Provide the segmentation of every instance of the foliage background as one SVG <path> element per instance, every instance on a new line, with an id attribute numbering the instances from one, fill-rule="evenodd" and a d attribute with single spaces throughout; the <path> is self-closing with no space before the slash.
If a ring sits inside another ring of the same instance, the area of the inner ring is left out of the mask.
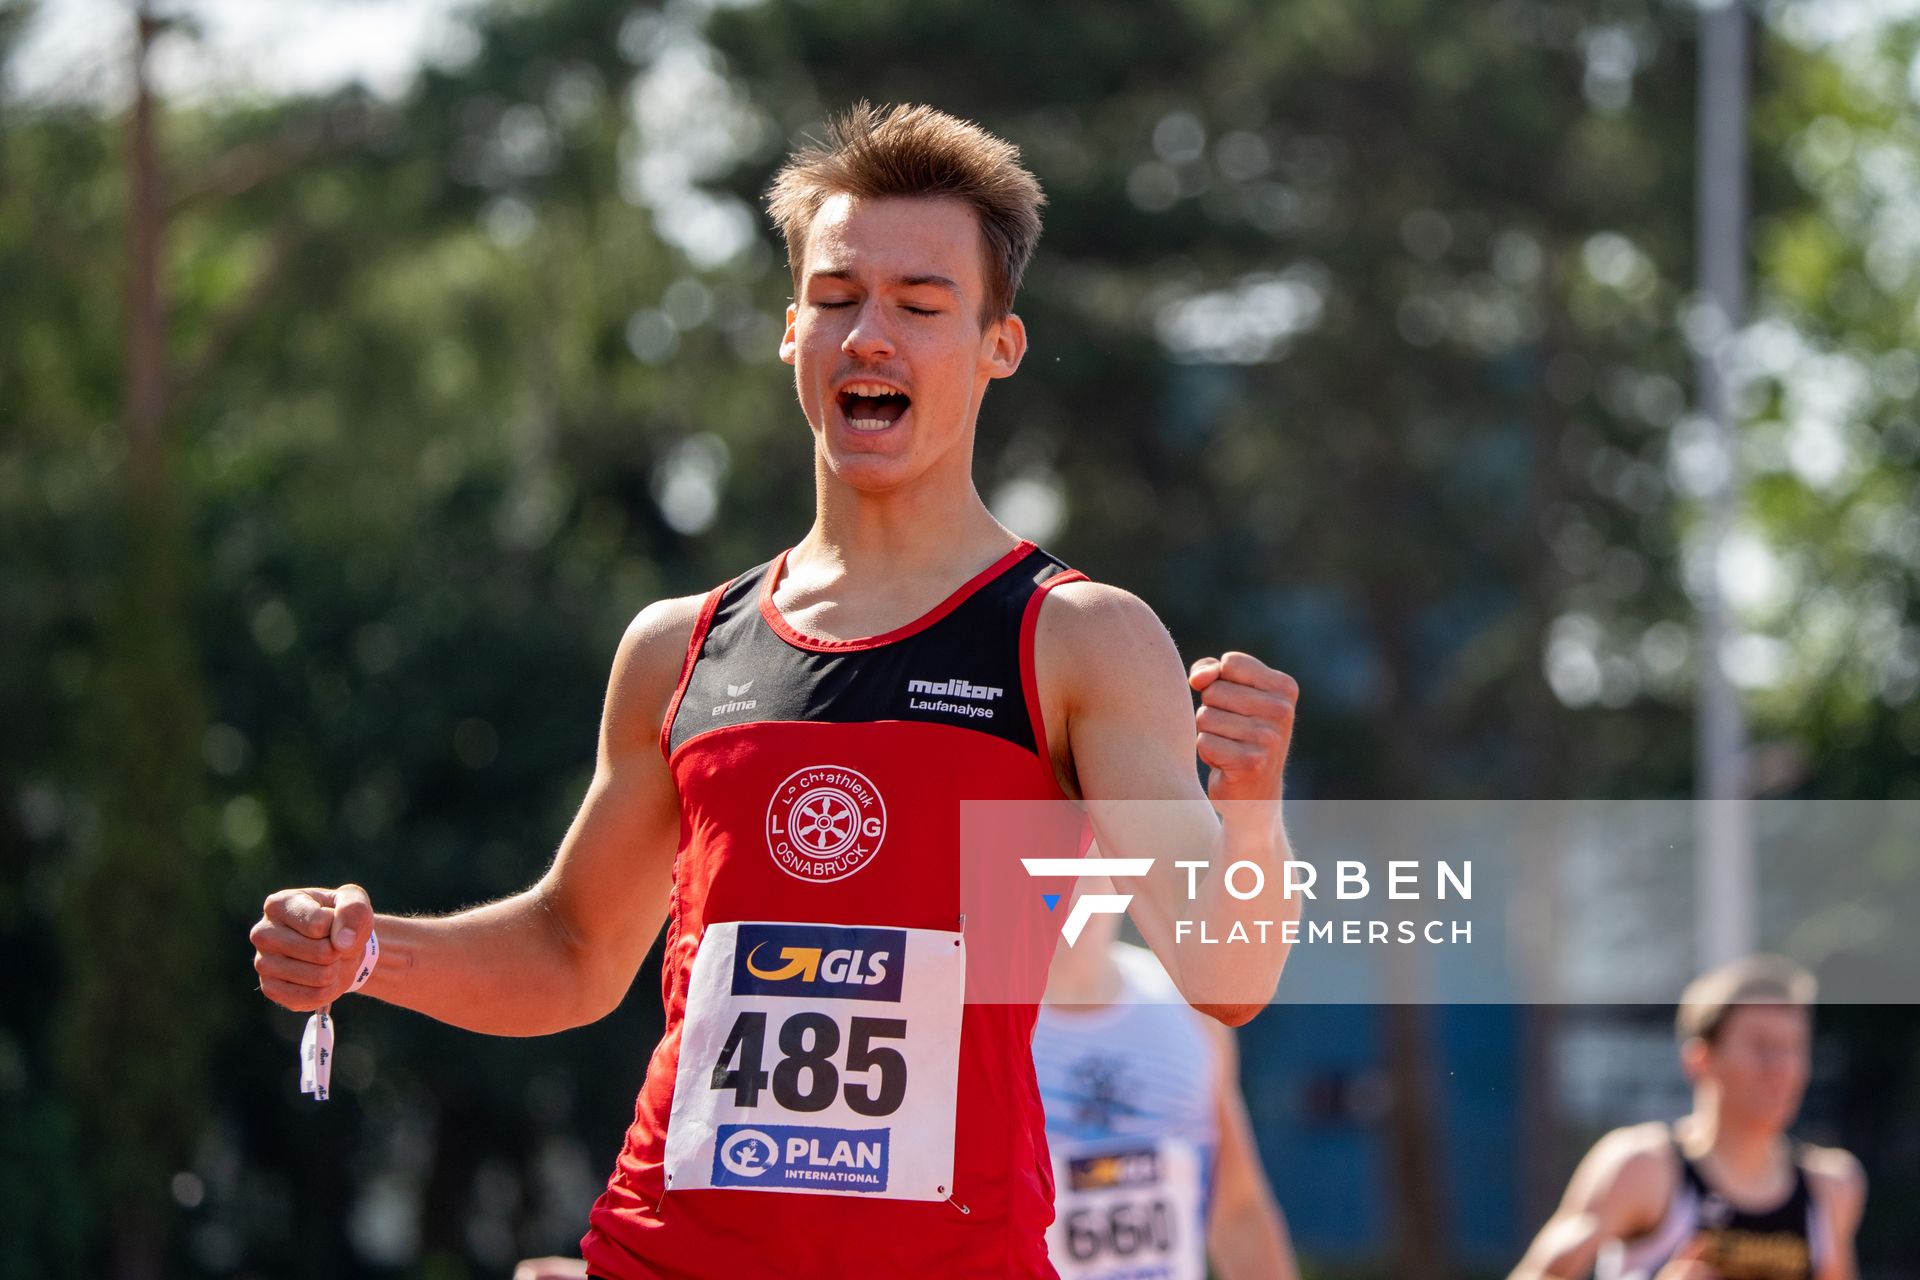
<path id="1" fill-rule="evenodd" d="M 1326 797 L 1687 795 L 1701 427 L 1690 414 L 1694 10 L 1661 0 L 1334 3 L 769 0 L 755 5 L 495 0 L 400 92 L 171 92 L 155 105 L 148 188 L 134 137 L 128 28 L 100 31 L 105 85 L 0 96 L 0 1140 L 0 1275 L 487 1275 L 572 1242 L 609 1163 L 659 1018 L 651 965 L 614 1018 L 550 1042 L 484 1042 L 369 1003 L 344 1010 L 337 1100 L 316 1110 L 293 1092 L 298 1021 L 255 996 L 243 933 L 271 888 L 359 879 L 384 907 L 442 911 L 516 889 L 539 871 L 584 789 L 606 663 L 627 620 L 651 598 L 703 589 L 797 539 L 810 519 L 808 439 L 773 349 L 789 284 L 755 201 L 786 144 L 852 98 L 933 101 L 1018 141 L 1050 193 L 1047 234 L 1020 305 L 1036 344 L 982 414 L 977 483 L 1004 518 L 1155 604 L 1189 654 L 1245 646 L 1294 671 L 1309 694 L 1291 789 Z M 1920 142 L 1914 19 L 1784 0 L 1755 9 L 1753 311 L 1742 412 L 1749 497 L 1727 565 L 1740 631 L 1730 657 L 1756 728 L 1755 786 L 1773 796 L 1919 797 Z M 1295 1222 L 1311 1274 L 1476 1275 L 1505 1267 L 1588 1133 L 1553 1105 L 1550 1051 L 1567 1018 L 1522 1010 L 1515 1057 L 1476 1079 L 1523 1128 L 1516 1202 L 1461 1226 L 1466 1189 L 1440 1154 L 1473 1141 L 1448 1112 L 1446 1019 L 1353 1010 L 1397 1100 L 1356 1123 L 1380 1136 L 1369 1245 L 1315 1252 L 1316 1224 Z M 1920 1181 L 1920 1029 L 1907 1009 L 1830 1012 L 1812 1122 L 1866 1159 L 1878 1207 L 1910 1201 Z M 1299 1110 L 1289 1056 L 1317 1030 L 1301 1010 L 1246 1038 L 1245 1079 L 1257 1116 Z M 1868 1276 L 1913 1276 L 1920 1227 L 1883 1207 L 1862 1237 Z M 0 60 L 17 54 L 35 7 L 0 2 Z M 156 48 L 191 49 L 188 15 L 160 12 Z M 1283 1202 L 1313 1171 L 1268 1145 Z"/>

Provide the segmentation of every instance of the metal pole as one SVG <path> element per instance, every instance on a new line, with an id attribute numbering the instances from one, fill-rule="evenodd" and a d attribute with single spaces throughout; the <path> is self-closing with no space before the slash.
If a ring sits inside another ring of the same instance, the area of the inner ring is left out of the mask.
<path id="1" fill-rule="evenodd" d="M 1711 424 L 1720 464 L 1707 499 L 1706 569 L 1698 585 L 1699 642 L 1696 737 L 1699 845 L 1697 926 L 1701 961 L 1708 967 L 1753 951 L 1756 940 L 1756 916 L 1747 767 L 1747 732 L 1741 702 L 1724 668 L 1723 653 L 1730 631 L 1721 578 L 1722 553 L 1742 503 L 1736 412 L 1736 338 L 1744 321 L 1748 174 L 1746 150 L 1749 47 L 1748 16 L 1740 0 L 1702 0 L 1700 19 L 1696 252 L 1698 297 L 1709 314 L 1696 355 L 1698 408 Z"/>

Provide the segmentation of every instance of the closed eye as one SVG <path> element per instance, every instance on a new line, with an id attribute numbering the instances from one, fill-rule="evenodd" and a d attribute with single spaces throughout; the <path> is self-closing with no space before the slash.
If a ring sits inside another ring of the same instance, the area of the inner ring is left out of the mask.
<path id="1" fill-rule="evenodd" d="M 931 316 L 940 314 L 938 310 L 920 308 L 911 306 L 903 306 L 903 309 L 912 314 L 923 316 Z"/>

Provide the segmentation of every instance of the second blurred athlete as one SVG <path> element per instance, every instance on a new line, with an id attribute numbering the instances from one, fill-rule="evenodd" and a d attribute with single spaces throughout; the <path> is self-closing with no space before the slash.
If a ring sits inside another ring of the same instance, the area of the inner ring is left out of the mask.
<path id="1" fill-rule="evenodd" d="M 1298 1280 L 1286 1224 L 1262 1170 L 1239 1081 L 1234 1034 L 1189 1008 L 1150 951 L 1117 941 L 1118 915 L 1092 916 L 1077 943 L 1056 951 L 1034 1035 L 1034 1056 L 1055 1180 L 1055 1216 L 1048 1237 L 1049 1257 L 1064 1280 L 1205 1280 L 1209 1259 L 1221 1280 Z"/>

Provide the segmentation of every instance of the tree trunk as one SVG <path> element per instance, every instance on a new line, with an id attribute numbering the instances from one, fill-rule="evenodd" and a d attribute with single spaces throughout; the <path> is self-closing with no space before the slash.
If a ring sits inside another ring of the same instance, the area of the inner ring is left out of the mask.
<path id="1" fill-rule="evenodd" d="M 1452 1271 L 1437 1114 L 1432 1089 L 1436 1054 L 1411 957 L 1402 948 L 1388 947 L 1384 953 L 1388 985 L 1381 1026 L 1387 1073 L 1392 1085 L 1392 1104 L 1388 1112 L 1388 1187 L 1394 1210 L 1394 1274 L 1402 1280 L 1446 1280 Z M 1368 601 L 1371 629 L 1379 641 L 1387 681 L 1374 709 L 1375 728 L 1384 747 L 1383 780 L 1388 801 L 1422 798 L 1433 789 L 1429 760 L 1439 738 L 1420 703 L 1419 681 L 1409 644 L 1419 584 L 1383 576 L 1371 583 Z M 1404 495 L 1403 474 L 1393 460 L 1382 457 L 1373 477 L 1385 511 L 1412 510 Z M 1397 837 L 1393 822 L 1386 822 L 1381 833 L 1384 848 Z"/>
<path id="2" fill-rule="evenodd" d="M 145 3 L 138 12 L 134 72 L 135 97 L 131 110 L 128 156 L 129 207 L 128 315 L 124 406 L 137 483 L 143 487 L 158 482 L 160 431 L 165 411 L 164 317 L 159 290 L 162 182 L 157 155 L 153 99 L 147 73 L 147 59 L 158 21 Z"/>
<path id="3" fill-rule="evenodd" d="M 165 220 L 155 104 L 147 76 L 148 56 L 161 21 L 144 0 L 136 10 L 132 103 L 127 144 L 128 240 L 123 420 L 128 453 L 117 580 L 99 623 L 100 661 L 84 733 L 98 764 L 98 836 L 81 849 L 61 917 L 67 984 L 63 997 L 62 1056 L 108 1214 L 101 1252 L 116 1280 L 153 1280 L 171 1270 L 171 1176 L 187 1167 L 206 1112 L 206 1049 L 214 1007 L 207 975 L 211 891 L 190 827 L 201 797 L 200 740 L 204 719 L 184 598 L 184 525 L 169 463 L 165 306 L 162 290 Z"/>
<path id="4" fill-rule="evenodd" d="M 1529 988 L 1520 993 L 1519 1186 L 1516 1206 L 1525 1232 L 1530 1233 L 1553 1212 L 1566 1171 L 1564 1133 L 1560 1118 L 1552 1054 L 1561 1026 L 1555 948 L 1558 893 L 1565 829 L 1557 812 L 1544 821 L 1523 821 L 1518 825 L 1517 871 L 1528 931 L 1523 943 Z M 1547 394 L 1544 377 L 1538 380 L 1529 415 L 1533 424 L 1527 506 L 1530 537 L 1516 541 L 1523 560 L 1514 568 L 1523 589 L 1527 639 L 1532 643 L 1535 665 L 1518 684 L 1513 722 L 1525 748 L 1519 755 L 1519 796 L 1537 812 L 1569 797 L 1571 776 L 1564 736 L 1556 731 L 1557 702 L 1544 674 L 1545 643 L 1562 598 L 1564 576 L 1549 544 L 1548 514 L 1564 499 L 1558 451 L 1565 429 L 1565 411 Z M 1561 351 L 1572 349 L 1567 318 L 1544 289 L 1537 299 L 1549 318 L 1537 361 L 1544 371 Z"/>

